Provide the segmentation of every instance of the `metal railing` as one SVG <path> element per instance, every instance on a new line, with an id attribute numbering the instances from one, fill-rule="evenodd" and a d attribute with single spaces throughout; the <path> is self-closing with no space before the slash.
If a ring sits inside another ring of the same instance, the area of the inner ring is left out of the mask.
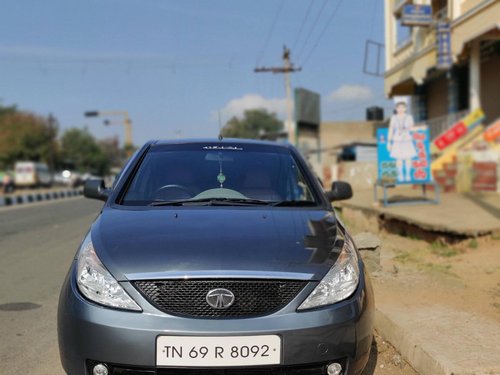
<path id="1" fill-rule="evenodd" d="M 419 125 L 427 125 L 429 129 L 430 133 L 430 139 L 432 140 L 456 124 L 459 120 L 463 118 L 469 113 L 468 109 L 464 110 L 431 119 L 425 120 L 420 122 Z"/>

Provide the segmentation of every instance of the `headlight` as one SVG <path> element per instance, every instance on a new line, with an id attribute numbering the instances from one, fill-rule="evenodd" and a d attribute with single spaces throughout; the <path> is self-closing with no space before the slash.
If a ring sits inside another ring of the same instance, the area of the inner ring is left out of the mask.
<path id="1" fill-rule="evenodd" d="M 298 310 L 304 310 L 332 304 L 343 300 L 351 296 L 357 288 L 359 281 L 359 276 L 358 257 L 352 239 L 346 234 L 343 247 L 335 264 L 306 299 L 299 307 Z"/>
<path id="2" fill-rule="evenodd" d="M 78 255 L 77 264 L 77 282 L 78 288 L 82 294 L 90 300 L 103 305 L 117 308 L 138 311 L 143 311 L 137 304 L 126 292 L 106 269 L 96 254 L 89 234 L 82 244 Z"/>

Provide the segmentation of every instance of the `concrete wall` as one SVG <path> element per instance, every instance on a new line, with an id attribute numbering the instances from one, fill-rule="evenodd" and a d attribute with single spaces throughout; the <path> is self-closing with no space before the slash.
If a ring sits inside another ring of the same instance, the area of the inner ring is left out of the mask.
<path id="1" fill-rule="evenodd" d="M 459 152 L 457 156 L 457 161 L 456 190 L 459 192 L 484 191 L 495 191 L 500 193 L 500 151 L 488 148 L 481 150 L 471 150 Z"/>
<path id="2" fill-rule="evenodd" d="M 321 147 L 325 156 L 323 160 L 330 163 L 336 161 L 336 158 L 333 154 L 333 148 L 345 144 L 353 142 L 373 142 L 376 140 L 375 136 L 376 122 L 354 121 L 340 121 L 336 122 L 332 121 L 330 122 L 322 122 L 320 126 L 320 133 Z"/>
<path id="3" fill-rule="evenodd" d="M 339 164 L 338 169 L 338 176 L 339 180 L 345 181 L 350 183 L 354 190 L 364 190 L 372 188 L 377 178 L 377 161 L 372 161 L 370 162 L 343 162 Z"/>
<path id="4" fill-rule="evenodd" d="M 323 179 L 325 186 L 330 186 L 332 179 L 341 178 L 337 173 L 337 153 L 341 151 L 335 147 L 353 142 L 372 142 L 376 141 L 375 134 L 377 126 L 377 122 L 356 121 L 327 121 L 320 124 L 320 140 L 322 152 L 321 154 L 322 174 L 319 176 Z"/>

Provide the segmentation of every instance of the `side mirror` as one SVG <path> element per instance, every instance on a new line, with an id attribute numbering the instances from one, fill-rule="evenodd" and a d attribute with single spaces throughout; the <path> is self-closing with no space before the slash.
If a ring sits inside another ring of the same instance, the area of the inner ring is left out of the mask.
<path id="1" fill-rule="evenodd" d="M 325 194 L 329 201 L 335 201 L 344 200 L 352 198 L 353 194 L 351 185 L 349 183 L 341 181 L 336 181 L 332 183 L 332 186 L 331 191 L 326 192 Z"/>
<path id="2" fill-rule="evenodd" d="M 106 188 L 103 179 L 90 179 L 85 182 L 83 193 L 86 198 L 97 199 L 104 201 L 106 201 L 110 194 L 111 190 Z"/>

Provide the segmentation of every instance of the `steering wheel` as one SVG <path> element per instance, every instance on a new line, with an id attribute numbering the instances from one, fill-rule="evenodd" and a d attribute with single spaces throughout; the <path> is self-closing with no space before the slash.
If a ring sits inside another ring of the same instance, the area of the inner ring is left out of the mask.
<path id="1" fill-rule="evenodd" d="M 169 184 L 161 187 L 157 189 L 154 193 L 154 197 L 159 197 L 163 199 L 187 199 L 192 197 L 192 195 L 188 188 L 182 185 L 174 184 Z"/>

